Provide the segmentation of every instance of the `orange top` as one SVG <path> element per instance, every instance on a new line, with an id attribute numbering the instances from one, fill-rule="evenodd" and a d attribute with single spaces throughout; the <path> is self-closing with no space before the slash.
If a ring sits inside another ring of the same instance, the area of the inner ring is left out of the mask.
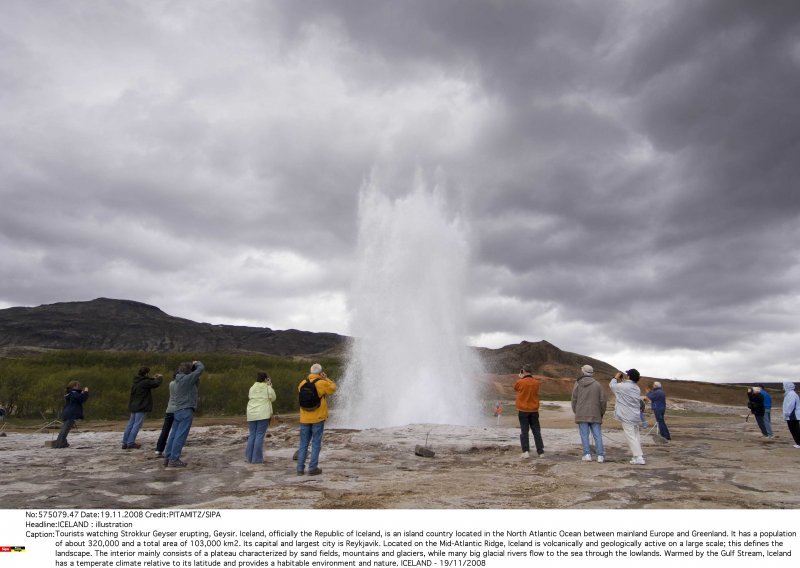
<path id="1" fill-rule="evenodd" d="M 516 397 L 516 407 L 518 411 L 525 412 L 537 412 L 539 408 L 539 387 L 542 380 L 527 375 L 515 382 L 514 389 L 517 392 Z"/>

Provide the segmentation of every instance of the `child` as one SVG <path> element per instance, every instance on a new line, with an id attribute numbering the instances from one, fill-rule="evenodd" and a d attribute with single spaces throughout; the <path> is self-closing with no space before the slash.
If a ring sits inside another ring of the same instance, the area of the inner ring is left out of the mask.
<path id="1" fill-rule="evenodd" d="M 57 439 L 53 444 L 53 448 L 64 448 L 69 447 L 67 440 L 67 435 L 74 425 L 76 420 L 84 418 L 83 411 L 83 404 L 89 397 L 88 387 L 81 388 L 79 381 L 72 381 L 66 386 L 65 405 L 62 414 L 63 425 Z"/>

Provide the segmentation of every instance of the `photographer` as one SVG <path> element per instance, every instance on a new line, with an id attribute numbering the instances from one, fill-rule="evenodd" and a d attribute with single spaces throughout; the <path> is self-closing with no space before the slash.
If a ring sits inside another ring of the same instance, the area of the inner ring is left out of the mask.
<path id="1" fill-rule="evenodd" d="M 70 446 L 67 440 L 68 434 L 74 425 L 76 420 L 84 419 L 83 406 L 89 396 L 89 391 L 88 387 L 82 388 L 78 381 L 71 381 L 66 388 L 66 393 L 64 397 L 65 403 L 62 413 L 62 426 L 59 434 L 56 440 L 53 444 L 52 448 L 65 448 Z"/>
<path id="2" fill-rule="evenodd" d="M 174 416 L 173 425 L 166 445 L 164 467 L 186 467 L 186 463 L 180 460 L 182 449 L 186 441 L 192 424 L 194 412 L 197 406 L 199 379 L 204 370 L 204 365 L 199 361 L 181 363 L 173 380 L 170 384 L 170 399 L 167 412 L 172 412 Z"/>
<path id="3" fill-rule="evenodd" d="M 247 409 L 247 417 L 249 432 L 245 453 L 245 459 L 247 463 L 256 464 L 263 464 L 263 443 L 273 412 L 272 404 L 276 399 L 276 394 L 272 386 L 271 378 L 265 372 L 258 372 L 256 382 L 250 387 Z"/>
<path id="4" fill-rule="evenodd" d="M 645 461 L 641 447 L 639 430 L 640 420 L 640 406 L 641 392 L 638 383 L 640 375 L 637 369 L 629 369 L 626 374 L 619 372 L 615 374 L 609 385 L 616 398 L 615 411 L 615 418 L 620 421 L 632 455 L 631 464 L 636 465 L 645 465 Z"/>
<path id="5" fill-rule="evenodd" d="M 769 437 L 769 435 L 765 425 L 764 418 L 765 411 L 764 400 L 760 387 L 747 388 L 748 403 L 747 405 L 754 417 L 761 432 L 764 437 Z"/>
<path id="6" fill-rule="evenodd" d="M 152 378 L 149 375 L 150 369 L 147 367 L 140 368 L 136 377 L 134 377 L 130 392 L 129 408 L 130 416 L 128 423 L 123 433 L 122 442 L 122 448 L 123 450 L 140 448 L 140 444 L 136 443 L 136 438 L 141 427 L 146 413 L 152 411 L 153 406 L 152 389 L 156 388 L 161 385 L 163 379 L 163 375 L 157 374 Z"/>
<path id="7" fill-rule="evenodd" d="M 530 451 L 529 429 L 533 434 L 538 458 L 543 457 L 544 448 L 539 419 L 539 388 L 541 380 L 533 377 L 531 373 L 527 367 L 522 367 L 519 373 L 519 378 L 513 386 L 516 393 L 516 405 L 520 427 L 521 459 L 529 459 Z"/>

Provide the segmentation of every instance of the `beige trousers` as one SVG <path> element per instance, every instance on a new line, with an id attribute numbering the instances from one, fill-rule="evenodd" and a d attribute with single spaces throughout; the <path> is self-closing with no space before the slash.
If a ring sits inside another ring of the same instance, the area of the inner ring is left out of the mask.
<path id="1" fill-rule="evenodd" d="M 631 424 L 623 422 L 622 427 L 632 455 L 635 457 L 644 456 L 641 447 L 639 430 L 640 428 L 638 424 Z"/>

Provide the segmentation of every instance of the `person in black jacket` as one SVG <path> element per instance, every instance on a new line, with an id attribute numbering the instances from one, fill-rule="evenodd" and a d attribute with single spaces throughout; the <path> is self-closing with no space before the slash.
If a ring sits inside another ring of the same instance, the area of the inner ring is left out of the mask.
<path id="1" fill-rule="evenodd" d="M 89 397 L 88 387 L 82 388 L 78 381 L 72 381 L 66 386 L 65 405 L 62 414 L 62 426 L 59 434 L 56 440 L 53 444 L 52 448 L 64 448 L 69 447 L 67 440 L 68 433 L 74 425 L 76 420 L 84 418 L 83 409 L 83 404 Z"/>
<path id="2" fill-rule="evenodd" d="M 162 375 L 157 374 L 152 378 L 148 375 L 151 370 L 147 367 L 142 367 L 134 378 L 130 393 L 129 407 L 130 417 L 122 437 L 122 450 L 140 448 L 140 444 L 135 441 L 139 430 L 142 424 L 146 413 L 152 411 L 153 406 L 152 389 L 156 388 L 161 385 L 163 379 Z"/>

